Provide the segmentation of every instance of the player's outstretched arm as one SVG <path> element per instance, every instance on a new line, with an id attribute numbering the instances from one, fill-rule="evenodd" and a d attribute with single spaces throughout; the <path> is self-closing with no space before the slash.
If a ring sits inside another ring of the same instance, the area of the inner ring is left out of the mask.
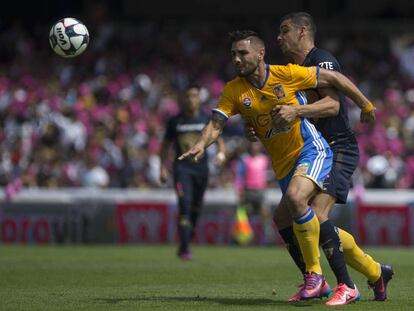
<path id="1" fill-rule="evenodd" d="M 226 120 L 223 116 L 218 113 L 213 112 L 212 118 L 209 122 L 204 128 L 200 136 L 195 144 L 189 150 L 178 157 L 178 160 L 183 160 L 189 158 L 193 158 L 196 162 L 203 157 L 205 152 L 205 149 L 213 143 L 216 142 L 222 131 L 224 127 Z"/>
<path id="2" fill-rule="evenodd" d="M 352 99 L 358 106 L 361 110 L 361 122 L 372 122 L 376 120 L 375 113 L 375 107 L 352 82 L 345 76 L 339 72 L 335 71 L 332 71 L 321 68 L 319 74 L 318 83 L 318 87 L 334 87 L 344 94 Z"/>

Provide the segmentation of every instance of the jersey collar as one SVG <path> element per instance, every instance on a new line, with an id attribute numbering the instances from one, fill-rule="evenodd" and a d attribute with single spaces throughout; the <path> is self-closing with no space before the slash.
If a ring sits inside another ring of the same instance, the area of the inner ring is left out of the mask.
<path id="1" fill-rule="evenodd" d="M 307 66 L 307 62 L 308 63 L 310 58 L 312 54 L 317 48 L 315 47 L 313 47 L 308 53 L 305 58 L 302 64 L 300 65 L 305 66 Z"/>

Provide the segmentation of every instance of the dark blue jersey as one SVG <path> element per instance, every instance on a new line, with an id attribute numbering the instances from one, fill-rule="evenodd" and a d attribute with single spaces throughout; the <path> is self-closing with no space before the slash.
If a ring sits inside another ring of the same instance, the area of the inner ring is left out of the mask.
<path id="1" fill-rule="evenodd" d="M 337 116 L 331 117 L 321 118 L 316 121 L 315 125 L 317 128 L 328 142 L 335 141 L 341 138 L 354 138 L 354 134 L 349 124 L 348 113 L 344 96 L 340 93 L 339 96 L 340 108 Z M 314 47 L 307 55 L 302 65 L 305 66 L 318 66 L 325 69 L 341 72 L 341 68 L 336 58 L 329 52 L 325 50 Z"/>
<path id="2" fill-rule="evenodd" d="M 182 168 L 185 168 L 201 170 L 207 169 L 207 151 L 203 158 L 196 162 L 189 158 L 178 162 L 177 157 L 188 150 L 194 145 L 206 124 L 209 122 L 209 117 L 201 111 L 198 116 L 193 117 L 189 117 L 182 113 L 170 118 L 167 122 L 167 125 L 164 139 L 174 143 L 175 153 L 175 158 L 174 167 L 178 165 Z"/>

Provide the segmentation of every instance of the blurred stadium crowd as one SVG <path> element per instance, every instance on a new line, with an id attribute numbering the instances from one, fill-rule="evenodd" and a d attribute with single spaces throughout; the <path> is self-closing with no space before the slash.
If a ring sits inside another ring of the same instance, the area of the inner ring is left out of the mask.
<path id="1" fill-rule="evenodd" d="M 104 22 L 100 27 L 90 26 L 91 43 L 87 51 L 77 59 L 64 59 L 55 55 L 47 45 L 48 26 L 42 25 L 30 30 L 16 23 L 0 32 L 0 134 L 0 186 L 7 186 L 13 191 L 22 186 L 33 187 L 119 187 L 144 188 L 162 187 L 158 184 L 159 162 L 158 154 L 166 118 L 179 110 L 179 95 L 186 85 L 195 81 L 203 86 L 203 109 L 209 113 L 219 96 L 225 82 L 233 77 L 228 42 L 225 34 L 235 26 L 220 22 L 212 24 L 200 21 L 181 22 L 166 21 L 162 23 L 146 22 L 136 24 Z M 339 37 L 322 37 L 317 40 L 319 46 L 330 50 L 339 60 L 345 73 L 371 98 L 377 107 L 377 122 L 373 125 L 359 124 L 359 109 L 349 102 L 349 118 L 358 138 L 361 153 L 360 168 L 356 174 L 356 183 L 375 188 L 414 188 L 414 44 L 414 37 L 404 36 L 393 38 L 382 35 L 374 36 L 349 34 Z M 212 164 L 211 187 L 233 187 L 232 162 L 244 151 L 243 126 L 240 119 L 229 122 L 224 133 L 229 153 L 229 165 L 220 171 Z M 261 23 L 257 29 L 267 41 L 267 60 L 272 63 L 285 63 L 275 44 L 277 29 L 274 24 Z"/>

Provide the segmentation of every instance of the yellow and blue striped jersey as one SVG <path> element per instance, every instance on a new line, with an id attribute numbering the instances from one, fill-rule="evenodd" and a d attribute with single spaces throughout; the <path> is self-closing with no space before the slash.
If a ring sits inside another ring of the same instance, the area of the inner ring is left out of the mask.
<path id="1" fill-rule="evenodd" d="M 299 91 L 317 87 L 317 80 L 319 72 L 319 67 L 305 67 L 289 64 L 285 66 L 275 65 L 266 65 L 266 78 L 264 84 L 260 87 L 256 87 L 244 78 L 236 78 L 225 85 L 222 95 L 213 111 L 221 114 L 228 118 L 233 115 L 241 114 L 245 122 L 250 124 L 255 130 L 257 136 L 262 142 L 272 160 L 272 165 L 276 175 L 279 180 L 286 176 L 293 168 L 302 150 L 306 144 L 310 144 L 314 141 L 320 139 L 320 135 L 312 124 L 304 118 L 297 118 L 292 125 L 287 128 L 277 130 L 273 128 L 270 115 L 271 109 L 276 105 L 297 105 L 306 104 L 306 98 L 304 93 Z"/>

